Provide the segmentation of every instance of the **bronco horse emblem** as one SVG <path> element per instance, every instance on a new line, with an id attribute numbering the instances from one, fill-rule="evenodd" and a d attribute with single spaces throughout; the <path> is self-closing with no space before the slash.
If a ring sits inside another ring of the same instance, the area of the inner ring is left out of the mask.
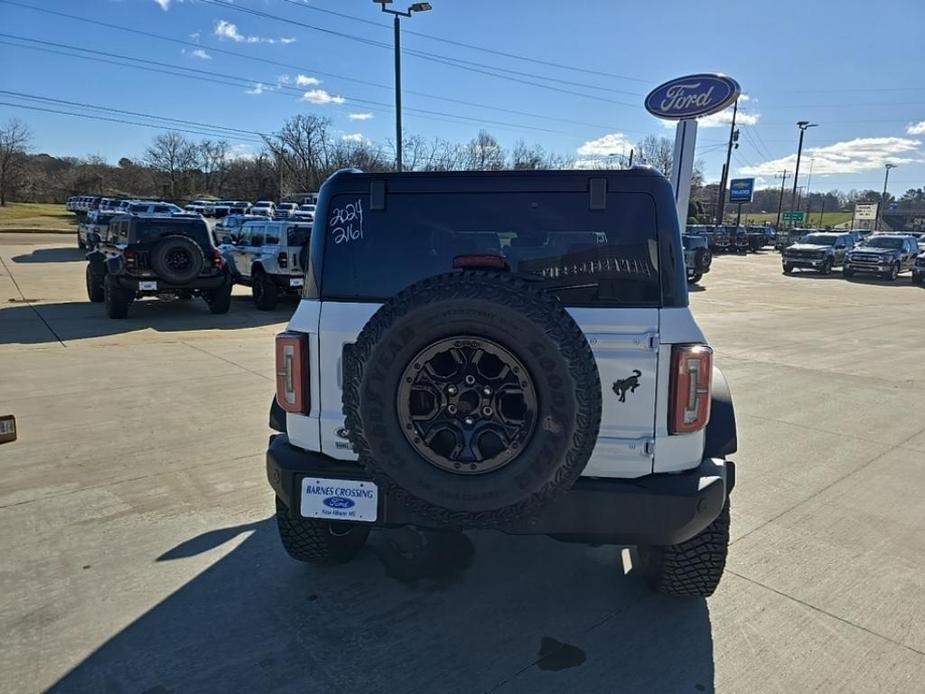
<path id="1" fill-rule="evenodd" d="M 633 371 L 633 375 L 624 379 L 616 381 L 613 385 L 613 391 L 618 396 L 621 403 L 625 402 L 627 393 L 634 393 L 640 384 L 639 379 L 641 376 L 641 371 L 634 369 Z"/>

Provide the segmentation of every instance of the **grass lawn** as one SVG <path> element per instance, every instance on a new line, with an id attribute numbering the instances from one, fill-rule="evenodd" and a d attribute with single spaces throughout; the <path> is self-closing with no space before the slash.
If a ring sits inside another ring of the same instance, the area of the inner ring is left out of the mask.
<path id="1" fill-rule="evenodd" d="M 851 221 L 852 217 L 852 212 L 825 212 L 822 216 L 822 222 L 820 225 L 820 215 L 818 211 L 810 212 L 810 218 L 801 225 L 806 227 L 831 226 L 833 227 Z M 777 213 L 751 213 L 747 214 L 743 212 L 742 219 L 742 224 L 761 224 L 768 222 L 773 225 L 777 222 Z"/>
<path id="2" fill-rule="evenodd" d="M 0 208 L 0 232 L 7 231 L 28 232 L 69 231 L 76 232 L 76 217 L 73 213 L 67 212 L 63 204 L 21 203 L 9 203 L 5 206 Z"/>

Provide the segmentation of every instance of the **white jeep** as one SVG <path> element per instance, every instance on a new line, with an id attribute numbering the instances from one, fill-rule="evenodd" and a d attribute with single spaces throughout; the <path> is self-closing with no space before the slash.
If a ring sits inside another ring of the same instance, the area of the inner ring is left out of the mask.
<path id="1" fill-rule="evenodd" d="M 689 307 L 684 256 L 670 183 L 648 168 L 609 172 L 563 171 L 373 174 L 344 170 L 330 177 L 320 192 L 303 297 L 286 330 L 276 339 L 277 393 L 269 416 L 274 435 L 267 451 L 268 478 L 276 496 L 278 529 L 284 547 L 293 558 L 309 562 L 349 561 L 362 547 L 371 527 L 486 528 L 513 534 L 546 534 L 562 541 L 638 546 L 638 569 L 657 590 L 674 595 L 705 596 L 713 593 L 724 570 L 729 536 L 729 494 L 736 478 L 729 456 L 737 445 L 731 396 Z"/>

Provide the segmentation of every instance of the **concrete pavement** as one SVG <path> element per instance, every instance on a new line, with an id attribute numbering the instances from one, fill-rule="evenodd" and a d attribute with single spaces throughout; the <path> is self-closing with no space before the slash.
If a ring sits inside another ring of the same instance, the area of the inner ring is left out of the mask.
<path id="1" fill-rule="evenodd" d="M 777 253 L 718 258 L 691 301 L 732 387 L 739 421 L 738 485 L 733 496 L 733 541 L 725 579 L 711 600 L 678 601 L 651 594 L 630 570 L 631 552 L 478 532 L 461 535 L 374 531 L 367 550 L 350 566 L 319 570 L 289 561 L 278 542 L 262 458 L 273 386 L 273 339 L 295 305 L 258 313 L 241 287 L 227 316 L 211 316 L 202 302 L 140 303 L 125 321 L 111 321 L 84 297 L 82 256 L 61 239 L 1 235 L 0 245 L 0 412 L 17 414 L 21 440 L 0 447 L 0 634 L 0 691 L 202 691 L 206 690 L 414 692 L 707 691 L 915 691 L 925 679 L 925 494 L 925 343 L 921 319 L 925 292 L 903 278 L 895 285 L 781 273 Z"/>

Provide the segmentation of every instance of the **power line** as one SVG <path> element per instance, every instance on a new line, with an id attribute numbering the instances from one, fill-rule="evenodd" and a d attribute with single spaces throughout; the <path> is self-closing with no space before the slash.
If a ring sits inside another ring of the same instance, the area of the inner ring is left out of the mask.
<path id="1" fill-rule="evenodd" d="M 98 26 L 102 26 L 113 29 L 194 48 L 202 48 L 201 44 L 134 28 L 87 18 L 50 9 L 37 7 L 12 0 L 0 0 L 1 4 L 7 4 Z M 449 97 L 436 95 L 409 89 L 405 93 L 430 99 L 528 117 L 609 131 L 613 127 L 544 115 Z M 215 53 L 220 53 L 244 59 L 333 78 L 391 91 L 393 86 L 288 63 L 258 57 L 231 50 L 210 46 L 208 50 Z"/>
<path id="2" fill-rule="evenodd" d="M 137 65 L 114 62 L 103 58 L 63 53 L 50 48 L 35 46 L 25 46 L 4 41 L 0 42 L 8 45 L 92 60 L 116 65 L 188 78 L 201 75 L 208 76 L 212 82 L 238 87 L 265 84 L 264 80 L 225 74 L 129 56 L 26 37 L 0 33 L 0 37 L 64 48 L 70 50 L 147 64 Z M 452 123 L 471 122 L 507 128 L 557 134 L 571 134 L 565 131 L 494 120 L 464 116 L 457 114 L 408 107 L 407 112 L 422 114 L 421 118 L 433 120 L 443 120 L 450 117 Z M 391 110 L 392 104 L 343 95 L 343 99 L 366 107 L 373 106 Z M 278 89 L 304 96 L 304 90 L 291 86 L 278 84 L 273 87 L 273 93 L 278 93 Z M 196 74 L 192 75 L 161 69 L 165 67 L 174 70 L 180 70 Z M 237 80 L 237 84 L 227 80 Z"/>
<path id="3" fill-rule="evenodd" d="M 154 124 L 127 120 L 108 117 L 95 114 L 87 114 L 71 112 L 31 105 L 13 103 L 0 101 L 0 106 L 5 106 L 29 110 L 83 118 L 91 120 L 111 122 L 138 126 L 163 130 L 165 126 Z M 200 131 L 175 127 L 170 127 L 169 130 L 193 134 L 214 136 L 214 134 Z M 248 140 L 246 141 L 255 144 L 262 144 L 262 141 L 254 140 Z"/>
<path id="4" fill-rule="evenodd" d="M 651 80 L 623 75 L 534 58 L 476 45 L 412 30 L 406 29 L 402 31 L 407 34 L 450 45 L 541 65 L 599 76 L 643 83 L 651 83 Z M 314 6 L 304 4 L 291 0 L 283 0 L 288 3 L 305 10 L 315 11 L 348 19 L 388 30 L 388 25 L 352 15 Z"/>
<path id="5" fill-rule="evenodd" d="M 534 82 L 511 76 L 503 73 L 524 74 L 490 65 L 463 61 L 447 56 L 419 51 L 404 51 L 408 54 L 426 60 L 453 67 L 553 91 L 562 92 L 581 97 L 634 108 L 638 108 L 639 104 L 631 104 L 571 90 L 567 90 L 539 82 Z M 393 50 L 389 44 L 318 26 L 283 17 L 259 10 L 229 3 L 222 0 L 200 0 L 200 2 L 230 10 L 294 25 L 383 49 Z M 552 80 L 548 76 L 532 75 L 535 79 Z M 619 90 L 607 90 L 619 93 Z"/>
<path id="6" fill-rule="evenodd" d="M 264 133 L 200 122 L 155 115 L 119 109 L 109 106 L 102 106 L 13 91 L 0 90 L 0 94 L 12 97 L 50 103 L 99 111 L 110 112 L 156 120 L 173 122 L 182 125 L 187 125 L 219 132 L 226 131 L 223 136 L 233 136 L 238 137 L 242 135 L 250 137 L 256 136 L 261 137 L 268 135 Z"/>

